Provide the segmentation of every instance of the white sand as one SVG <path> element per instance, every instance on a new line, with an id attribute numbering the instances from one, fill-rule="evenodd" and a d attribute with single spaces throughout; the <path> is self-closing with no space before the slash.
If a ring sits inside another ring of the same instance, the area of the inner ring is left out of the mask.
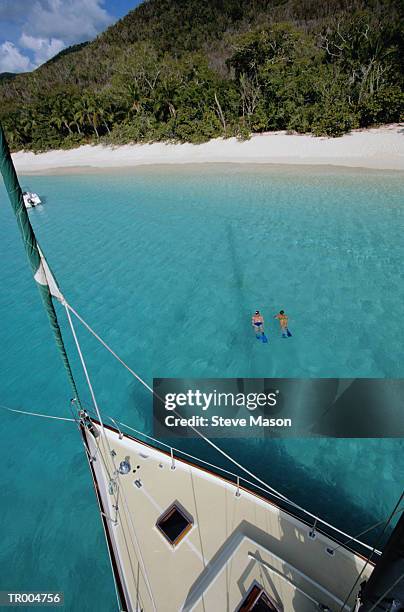
<path id="1" fill-rule="evenodd" d="M 310 135 L 288 135 L 284 132 L 277 132 L 255 135 L 249 140 L 240 142 L 233 138 L 224 140 L 220 138 L 200 145 L 159 143 L 130 145 L 114 147 L 84 145 L 72 150 L 57 150 L 39 154 L 21 151 L 13 155 L 17 171 L 24 173 L 37 173 L 62 170 L 83 171 L 87 168 L 128 168 L 141 165 L 162 164 L 211 163 L 293 164 L 312 165 L 329 165 L 381 169 L 404 170 L 404 124 L 397 124 L 375 129 L 358 130 L 339 138 L 314 137 Z"/>

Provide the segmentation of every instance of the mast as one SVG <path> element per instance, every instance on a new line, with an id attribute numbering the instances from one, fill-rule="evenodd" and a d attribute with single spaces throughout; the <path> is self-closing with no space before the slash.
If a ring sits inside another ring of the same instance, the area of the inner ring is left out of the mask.
<path id="1" fill-rule="evenodd" d="M 67 375 L 76 401 L 81 409 L 79 396 L 71 367 L 68 358 L 53 302 L 53 297 L 63 304 L 65 300 L 41 250 L 36 239 L 24 202 L 22 192 L 11 157 L 9 149 L 2 126 L 0 125 L 0 169 L 12 208 L 16 217 L 26 253 L 50 323 L 59 352 L 62 358 Z"/>
<path id="2" fill-rule="evenodd" d="M 392 534 L 385 547 L 381 557 L 374 569 L 360 596 L 361 604 L 358 612 L 395 612 L 404 611 L 404 514 L 402 514 Z"/>

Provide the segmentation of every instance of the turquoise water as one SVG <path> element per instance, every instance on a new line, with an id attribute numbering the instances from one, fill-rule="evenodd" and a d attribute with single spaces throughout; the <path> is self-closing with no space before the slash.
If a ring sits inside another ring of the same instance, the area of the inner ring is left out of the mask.
<path id="1" fill-rule="evenodd" d="M 402 377 L 404 279 L 402 238 L 403 230 L 404 174 L 358 170 L 202 166 L 198 167 L 138 169 L 134 172 L 24 177 L 21 184 L 45 197 L 45 206 L 29 213 L 41 244 L 68 300 L 128 363 L 150 382 L 154 376 L 177 377 Z M 70 424 L 1 412 L 0 427 L 2 511 L 0 518 L 0 571 L 1 589 L 64 590 L 67 610 L 114 610 L 115 600 L 107 553 L 90 478 L 79 436 Z M 404 464 L 403 440 L 327 440 L 223 441 L 222 446 L 288 496 L 348 532 L 356 533 L 385 517 L 400 494 Z M 0 404 L 67 417 L 70 392 L 25 258 L 12 212 L 0 187 L 0 238 L 2 259 L 0 305 L 1 325 Z M 79 331 L 100 405 L 105 412 L 148 432 L 151 425 L 149 395 L 90 337 Z M 283 343 L 275 326 L 269 326 L 269 345 L 256 343 L 250 328 L 250 313 L 258 308 L 269 318 L 282 307 L 289 313 L 293 339 Z M 198 454 L 217 461 L 210 451 L 193 443 Z M 75 360 L 75 367 L 85 401 L 89 398 Z M 375 535 L 363 539 L 374 543 Z"/>

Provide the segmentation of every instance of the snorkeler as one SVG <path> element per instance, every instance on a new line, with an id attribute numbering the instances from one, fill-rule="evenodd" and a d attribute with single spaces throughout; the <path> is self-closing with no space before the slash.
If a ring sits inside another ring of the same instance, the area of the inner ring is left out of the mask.
<path id="1" fill-rule="evenodd" d="M 279 319 L 280 326 L 282 333 L 282 338 L 285 338 L 293 336 L 292 335 L 288 328 L 288 317 L 283 310 L 280 310 L 279 314 L 278 314 L 273 317 Z"/>
<path id="2" fill-rule="evenodd" d="M 262 315 L 260 313 L 258 309 L 252 317 L 252 324 L 256 333 L 259 332 L 264 332 L 264 319 Z"/>

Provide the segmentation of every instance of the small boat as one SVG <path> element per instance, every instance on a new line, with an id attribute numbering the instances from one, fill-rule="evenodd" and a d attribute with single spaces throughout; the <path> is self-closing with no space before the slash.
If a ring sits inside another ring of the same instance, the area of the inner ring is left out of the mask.
<path id="1" fill-rule="evenodd" d="M 35 207 L 40 204 L 42 203 L 40 198 L 37 193 L 26 191 L 23 194 L 24 203 L 26 208 L 30 208 Z"/>

